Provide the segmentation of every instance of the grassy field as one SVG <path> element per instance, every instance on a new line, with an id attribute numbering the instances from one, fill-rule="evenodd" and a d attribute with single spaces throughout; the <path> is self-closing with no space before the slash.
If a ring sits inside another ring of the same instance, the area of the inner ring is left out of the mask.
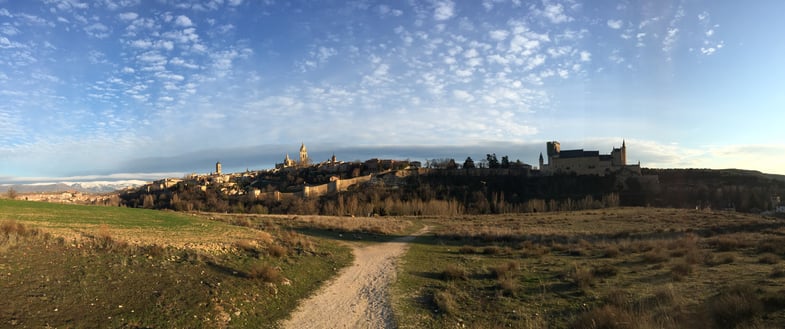
<path id="1" fill-rule="evenodd" d="M 300 299 L 314 292 L 319 285 L 352 261 L 349 249 L 338 243 L 301 234 L 290 228 L 286 219 L 251 220 L 237 217 L 229 222 L 217 220 L 217 215 L 194 215 L 134 209 L 76 206 L 5 200 L 0 201 L 0 327 L 21 327 L 204 328 L 269 328 L 292 311 Z"/>
<path id="2" fill-rule="evenodd" d="M 785 221 L 735 213 L 643 208 L 624 208 L 576 212 L 486 216 L 428 220 L 434 233 L 416 239 L 404 259 L 393 291 L 395 310 L 400 328 L 783 328 L 785 322 Z"/>

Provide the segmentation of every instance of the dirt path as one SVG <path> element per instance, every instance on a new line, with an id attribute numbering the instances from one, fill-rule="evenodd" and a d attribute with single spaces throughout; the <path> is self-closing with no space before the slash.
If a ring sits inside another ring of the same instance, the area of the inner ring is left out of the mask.
<path id="1" fill-rule="evenodd" d="M 425 227 L 413 235 L 397 239 L 390 242 L 359 247 L 353 247 L 355 258 L 353 265 L 343 270 L 338 277 L 320 289 L 318 293 L 302 302 L 290 319 L 282 323 L 282 327 L 287 329 L 316 328 L 392 328 L 396 327 L 392 311 L 388 287 L 395 280 L 397 260 L 406 250 L 409 242 L 416 236 L 426 232 L 429 227 Z"/>

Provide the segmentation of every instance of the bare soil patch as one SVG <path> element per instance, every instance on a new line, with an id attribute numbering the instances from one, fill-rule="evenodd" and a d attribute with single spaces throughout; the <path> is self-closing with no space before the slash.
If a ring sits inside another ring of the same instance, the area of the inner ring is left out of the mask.
<path id="1" fill-rule="evenodd" d="M 389 286 L 395 279 L 398 258 L 404 254 L 411 240 L 427 231 L 429 227 L 425 227 L 413 235 L 378 244 L 361 246 L 353 245 L 354 263 L 340 273 L 338 277 L 302 303 L 289 319 L 281 325 L 285 328 L 392 328 L 396 326 L 390 301 Z"/>

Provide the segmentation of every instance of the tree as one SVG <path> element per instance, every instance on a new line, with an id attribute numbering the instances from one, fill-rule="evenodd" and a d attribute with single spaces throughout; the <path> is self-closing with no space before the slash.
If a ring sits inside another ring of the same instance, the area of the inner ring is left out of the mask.
<path id="1" fill-rule="evenodd" d="M 510 167 L 509 157 L 505 155 L 505 156 L 502 157 L 501 164 L 501 168 L 505 168 L 505 169 Z"/>
<path id="2" fill-rule="evenodd" d="M 466 169 L 471 169 L 475 168 L 475 166 L 474 162 L 471 157 L 467 157 L 467 158 L 463 164 L 463 168 Z"/>
<path id="3" fill-rule="evenodd" d="M 499 162 L 495 153 L 491 154 L 487 154 L 486 157 L 488 163 L 488 167 L 492 169 L 499 168 Z"/>
<path id="4" fill-rule="evenodd" d="M 9 188 L 7 191 L 7 197 L 12 200 L 17 198 L 18 196 L 18 194 L 14 188 Z"/>

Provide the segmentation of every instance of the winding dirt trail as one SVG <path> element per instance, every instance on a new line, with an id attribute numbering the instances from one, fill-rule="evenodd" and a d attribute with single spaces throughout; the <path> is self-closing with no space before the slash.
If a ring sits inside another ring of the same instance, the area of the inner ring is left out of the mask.
<path id="1" fill-rule="evenodd" d="M 396 276 L 397 259 L 404 254 L 410 241 L 428 231 L 427 226 L 410 236 L 404 237 L 388 242 L 353 248 L 355 259 L 352 265 L 342 270 L 338 277 L 319 290 L 317 294 L 302 302 L 289 319 L 281 324 L 283 328 L 292 329 L 317 328 L 396 328 L 388 288 Z"/>

